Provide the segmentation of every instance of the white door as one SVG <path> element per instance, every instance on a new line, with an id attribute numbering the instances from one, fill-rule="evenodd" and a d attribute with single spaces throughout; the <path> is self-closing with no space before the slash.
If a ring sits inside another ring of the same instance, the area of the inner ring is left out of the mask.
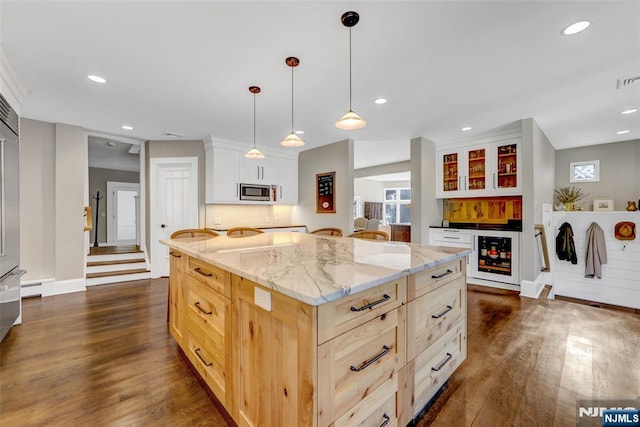
<path id="1" fill-rule="evenodd" d="M 138 244 L 137 239 L 137 230 L 138 218 L 137 199 L 139 195 L 139 183 L 133 183 L 115 182 L 107 181 L 107 242 L 111 245 L 121 245 Z"/>
<path id="2" fill-rule="evenodd" d="M 174 231 L 186 228 L 198 228 L 198 162 L 197 157 L 187 157 L 183 158 L 151 158 L 151 206 L 150 217 L 151 277 L 169 276 L 169 269 L 168 248 L 159 242 L 164 239 L 168 239 Z"/>

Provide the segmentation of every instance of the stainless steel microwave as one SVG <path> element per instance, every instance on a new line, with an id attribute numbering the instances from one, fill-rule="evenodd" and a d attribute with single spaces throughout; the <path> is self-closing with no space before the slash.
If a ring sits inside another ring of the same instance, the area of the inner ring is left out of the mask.
<path id="1" fill-rule="evenodd" d="M 267 202 L 271 200 L 271 186 L 267 185 L 251 184 L 246 184 L 240 183 L 240 200 L 255 201 L 267 201 Z"/>

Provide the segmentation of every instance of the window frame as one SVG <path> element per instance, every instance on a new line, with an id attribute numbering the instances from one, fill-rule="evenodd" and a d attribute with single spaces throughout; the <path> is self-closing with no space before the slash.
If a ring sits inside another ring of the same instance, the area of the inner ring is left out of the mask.
<path id="1" fill-rule="evenodd" d="M 400 195 L 402 190 L 407 190 L 411 191 L 411 187 L 385 187 L 383 190 L 383 216 L 382 225 L 390 225 L 387 221 L 386 213 L 386 209 L 387 205 L 395 205 L 395 209 L 396 211 L 395 216 L 397 220 L 400 220 L 400 209 L 401 205 L 407 205 L 410 210 L 411 199 L 401 199 Z M 387 200 L 386 196 L 388 190 L 396 190 L 396 200 Z"/>
<path id="2" fill-rule="evenodd" d="M 570 173 L 569 180 L 570 183 L 577 183 L 600 182 L 600 164 L 599 160 L 590 160 L 588 161 L 584 161 L 570 162 L 569 175 Z M 594 165 L 594 177 L 590 179 L 576 179 L 575 174 L 575 167 L 586 166 L 587 165 Z"/>

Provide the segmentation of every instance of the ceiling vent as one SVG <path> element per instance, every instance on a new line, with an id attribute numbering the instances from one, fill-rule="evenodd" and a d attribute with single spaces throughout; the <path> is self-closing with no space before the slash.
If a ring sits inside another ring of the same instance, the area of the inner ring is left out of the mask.
<path id="1" fill-rule="evenodd" d="M 623 79 L 618 79 L 617 84 L 617 89 L 622 89 L 626 87 L 628 87 L 635 84 L 640 84 L 640 76 L 634 76 L 636 77 L 631 77 Z"/>
<path id="2" fill-rule="evenodd" d="M 175 137 L 175 138 L 179 137 L 183 137 L 186 135 L 181 133 L 166 131 L 168 132 L 164 132 L 163 136 L 171 137 Z"/>
<path id="3" fill-rule="evenodd" d="M 128 153 L 133 154 L 139 154 L 140 152 L 140 145 L 138 144 L 132 144 L 129 150 L 128 149 Z"/>

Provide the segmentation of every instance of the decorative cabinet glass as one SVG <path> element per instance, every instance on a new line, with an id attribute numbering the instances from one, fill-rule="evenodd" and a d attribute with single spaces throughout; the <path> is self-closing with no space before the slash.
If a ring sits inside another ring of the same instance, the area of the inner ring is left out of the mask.
<path id="1" fill-rule="evenodd" d="M 493 181 L 494 190 L 500 191 L 500 194 L 521 194 L 521 165 L 520 144 L 518 139 L 503 141 L 499 143 L 494 143 L 493 147 L 494 165 L 494 183 Z"/>
<path id="2" fill-rule="evenodd" d="M 442 198 L 506 195 L 521 195 L 521 167 L 520 140 L 516 138 L 487 144 L 464 147 L 457 150 L 443 150 L 438 152 L 437 159 L 437 197 Z"/>

